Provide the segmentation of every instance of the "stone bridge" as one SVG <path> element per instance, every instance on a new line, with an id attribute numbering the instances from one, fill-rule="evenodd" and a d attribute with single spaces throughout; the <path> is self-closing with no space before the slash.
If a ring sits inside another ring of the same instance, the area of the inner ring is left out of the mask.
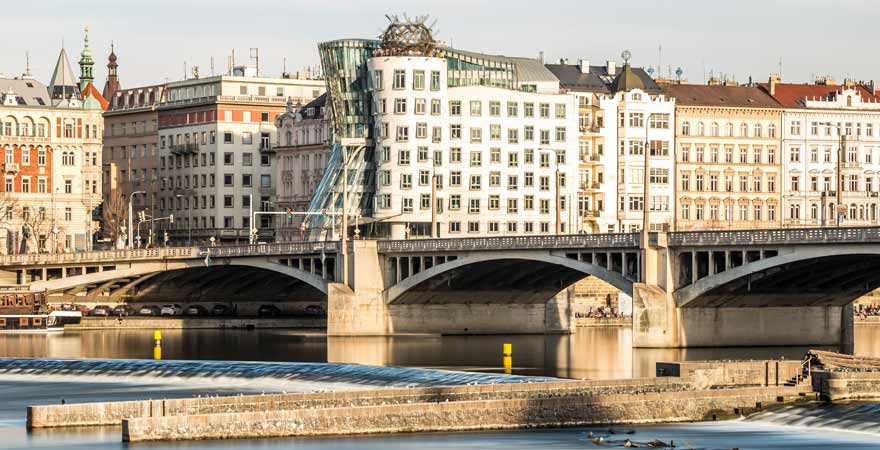
<path id="1" fill-rule="evenodd" d="M 327 303 L 329 335 L 383 335 L 399 333 L 529 333 L 574 331 L 571 303 L 565 295 L 556 295 L 584 276 L 596 276 L 634 298 L 634 346 L 671 347 L 758 345 L 834 345 L 851 341 L 851 301 L 880 286 L 880 228 L 820 228 L 796 229 L 651 233 L 645 246 L 637 233 L 617 234 L 500 237 L 391 241 L 351 241 L 347 250 L 348 284 L 343 284 L 339 242 L 302 242 L 230 247 L 175 248 L 52 255 L 16 255 L 0 257 L 0 284 L 16 284 L 73 297 L 167 301 L 226 301 L 252 298 Z"/>

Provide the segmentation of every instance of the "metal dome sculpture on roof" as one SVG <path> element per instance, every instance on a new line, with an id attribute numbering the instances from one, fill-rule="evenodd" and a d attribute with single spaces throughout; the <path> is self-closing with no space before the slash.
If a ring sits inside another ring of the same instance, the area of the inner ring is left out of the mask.
<path id="1" fill-rule="evenodd" d="M 381 50 L 382 55 L 433 55 L 435 50 L 436 42 L 433 37 L 433 25 L 426 25 L 429 16 L 425 15 L 410 18 L 404 14 L 402 19 L 396 15 L 385 15 L 391 23 L 379 37 L 382 39 Z"/>

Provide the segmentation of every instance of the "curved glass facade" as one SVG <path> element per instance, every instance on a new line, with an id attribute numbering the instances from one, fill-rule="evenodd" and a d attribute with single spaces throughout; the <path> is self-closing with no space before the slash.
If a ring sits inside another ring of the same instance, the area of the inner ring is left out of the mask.
<path id="1" fill-rule="evenodd" d="M 332 155 L 323 178 L 317 188 L 309 208 L 310 213 L 325 210 L 332 212 L 342 212 L 342 179 L 344 154 L 350 155 L 347 210 L 350 216 L 370 217 L 372 211 L 374 183 L 373 147 L 370 141 L 372 126 L 372 111 L 366 62 L 380 45 L 380 40 L 348 39 L 319 43 L 319 50 L 333 117 L 334 130 Z M 310 227 L 314 230 L 321 230 L 328 238 L 332 234 L 325 232 L 332 224 L 325 216 L 311 216 Z M 365 138 L 366 148 L 343 148 L 342 142 L 348 138 Z"/>

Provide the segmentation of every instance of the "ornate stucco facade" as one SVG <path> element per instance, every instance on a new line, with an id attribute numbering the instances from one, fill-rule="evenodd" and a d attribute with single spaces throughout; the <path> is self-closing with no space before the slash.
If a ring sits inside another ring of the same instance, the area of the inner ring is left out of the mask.
<path id="1" fill-rule="evenodd" d="M 676 99 L 675 123 L 676 197 L 677 206 L 675 228 L 679 231 L 711 229 L 777 228 L 781 222 L 780 199 L 782 188 L 782 163 L 780 154 L 782 109 L 773 99 L 756 87 L 676 84 L 664 87 L 665 92 Z"/>

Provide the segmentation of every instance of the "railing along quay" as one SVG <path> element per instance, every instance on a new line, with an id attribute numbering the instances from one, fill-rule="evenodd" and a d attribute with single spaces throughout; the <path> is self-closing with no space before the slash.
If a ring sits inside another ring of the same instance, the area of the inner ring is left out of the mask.
<path id="1" fill-rule="evenodd" d="M 613 234 L 592 234 L 537 236 L 488 237 L 440 239 L 383 240 L 378 242 L 378 250 L 382 253 L 454 251 L 479 250 L 560 249 L 591 248 L 631 248 L 638 247 L 640 240 L 640 233 L 615 233 Z"/>

